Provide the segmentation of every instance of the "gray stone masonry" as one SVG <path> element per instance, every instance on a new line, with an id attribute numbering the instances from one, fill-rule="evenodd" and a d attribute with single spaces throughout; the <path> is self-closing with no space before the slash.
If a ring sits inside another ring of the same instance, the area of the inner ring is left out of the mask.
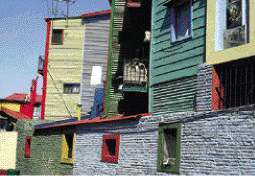
<path id="1" fill-rule="evenodd" d="M 167 115 L 143 117 L 138 121 L 134 122 L 119 122 L 95 125 L 85 125 L 77 127 L 74 158 L 74 168 L 73 175 L 104 174 L 110 175 L 123 174 L 133 175 L 142 174 L 169 174 L 162 172 L 157 172 L 158 136 L 158 129 L 159 123 L 171 123 L 182 122 L 181 149 L 180 174 L 215 174 L 226 175 L 235 174 L 250 175 L 255 173 L 255 131 L 254 133 L 255 119 L 254 106 L 224 110 L 201 112 L 179 113 Z M 101 162 L 102 139 L 104 134 L 120 134 L 120 146 L 118 163 L 113 163 Z"/>

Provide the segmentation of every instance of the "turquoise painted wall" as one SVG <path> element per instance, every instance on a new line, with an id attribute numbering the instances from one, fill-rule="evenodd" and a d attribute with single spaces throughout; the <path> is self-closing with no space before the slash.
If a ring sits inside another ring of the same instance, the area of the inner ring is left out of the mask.
<path id="1" fill-rule="evenodd" d="M 194 100 L 196 89 L 196 82 L 197 66 L 205 61 L 205 50 L 206 4 L 206 0 L 194 0 L 192 6 L 192 37 L 188 39 L 177 42 L 171 43 L 171 16 L 170 9 L 162 5 L 170 0 L 152 0 L 152 18 L 150 62 L 150 86 L 149 107 L 149 111 L 155 114 L 161 114 L 186 111 L 193 111 L 194 107 Z"/>

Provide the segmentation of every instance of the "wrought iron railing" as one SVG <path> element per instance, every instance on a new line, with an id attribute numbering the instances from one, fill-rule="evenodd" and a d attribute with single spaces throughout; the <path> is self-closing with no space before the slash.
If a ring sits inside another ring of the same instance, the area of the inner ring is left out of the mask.
<path id="1" fill-rule="evenodd" d="M 219 109 L 221 109 L 220 106 L 224 108 L 236 107 L 239 106 L 253 104 L 255 103 L 255 91 L 254 93 L 255 88 L 255 84 L 254 65 L 248 65 L 244 64 L 246 65 L 231 66 L 227 66 L 223 69 L 218 70 L 218 75 L 220 80 L 220 84 L 219 87 L 215 87 L 219 97 Z"/>

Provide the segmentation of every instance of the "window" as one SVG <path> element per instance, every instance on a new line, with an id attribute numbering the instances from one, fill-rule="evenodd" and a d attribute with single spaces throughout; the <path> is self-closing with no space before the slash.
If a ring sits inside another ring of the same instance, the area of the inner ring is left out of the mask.
<path id="1" fill-rule="evenodd" d="M 245 105 L 254 104 L 255 102 L 254 94 L 255 82 L 255 75 L 254 77 L 255 69 L 255 58 L 248 58 L 224 64 L 218 65 L 213 67 L 212 88 L 212 110 L 222 109 L 241 106 Z"/>
<path id="2" fill-rule="evenodd" d="M 171 1 L 164 5 L 171 9 L 171 42 L 179 41 L 191 37 L 192 31 L 192 1 L 190 0 L 182 0 L 178 1 Z"/>
<path id="3" fill-rule="evenodd" d="M 102 152 L 101 161 L 109 162 L 113 162 L 117 163 L 118 161 L 119 150 L 120 136 L 121 135 L 118 134 L 114 135 L 104 135 L 103 138 Z"/>
<path id="4" fill-rule="evenodd" d="M 64 83 L 64 93 L 69 94 L 79 94 L 80 92 L 80 84 L 78 83 Z"/>
<path id="5" fill-rule="evenodd" d="M 74 149 L 73 151 L 74 145 L 74 139 L 75 135 L 73 133 L 71 134 L 67 134 L 63 135 L 62 145 L 62 149 L 61 162 L 63 163 L 67 163 L 72 164 L 73 162 L 73 155 Z"/>
<path id="6" fill-rule="evenodd" d="M 157 170 L 163 172 L 168 172 L 179 173 L 180 161 L 180 149 L 181 129 L 181 123 L 176 123 L 174 124 L 160 125 L 159 128 L 158 150 L 158 157 Z"/>
<path id="7" fill-rule="evenodd" d="M 26 136 L 25 147 L 25 152 L 24 157 L 29 158 L 30 158 L 31 152 L 31 147 L 32 137 L 30 136 Z"/>
<path id="8" fill-rule="evenodd" d="M 52 34 L 52 45 L 62 45 L 63 43 L 63 31 L 65 30 L 61 29 L 53 29 Z"/>

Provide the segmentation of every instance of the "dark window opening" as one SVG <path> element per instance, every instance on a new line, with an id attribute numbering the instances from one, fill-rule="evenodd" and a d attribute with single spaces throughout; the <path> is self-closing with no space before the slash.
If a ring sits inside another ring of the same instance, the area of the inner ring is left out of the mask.
<path id="1" fill-rule="evenodd" d="M 218 102 L 214 102 L 219 104 L 218 105 L 217 109 L 221 109 L 241 106 L 245 105 L 254 104 L 255 102 L 254 94 L 255 82 L 254 74 L 255 60 L 254 58 L 248 58 L 250 59 L 246 59 L 233 62 L 216 66 L 214 66 L 216 74 L 217 74 L 219 80 L 218 82 L 213 89 L 215 89 L 216 93 L 216 95 L 218 98 Z M 215 78 L 214 83 L 218 81 Z"/>
<path id="2" fill-rule="evenodd" d="M 53 29 L 52 34 L 52 44 L 55 45 L 59 45 L 63 44 L 63 29 Z"/>
<path id="3" fill-rule="evenodd" d="M 116 139 L 106 139 L 106 142 L 110 157 L 111 156 L 115 156 L 116 146 Z"/>
<path id="4" fill-rule="evenodd" d="M 69 94 L 76 94 L 80 93 L 80 84 L 78 83 L 64 83 L 64 93 Z"/>
<path id="5" fill-rule="evenodd" d="M 163 139 L 164 137 L 163 142 L 164 147 L 163 152 L 163 167 L 170 166 L 171 159 L 173 161 L 175 161 L 176 155 L 176 147 L 177 133 L 177 129 L 173 128 L 169 129 L 166 129 L 164 130 Z"/>
<path id="6" fill-rule="evenodd" d="M 66 134 L 65 136 L 67 145 L 68 147 L 68 158 L 72 158 L 73 148 L 73 139 L 74 135 L 72 134 Z"/>

